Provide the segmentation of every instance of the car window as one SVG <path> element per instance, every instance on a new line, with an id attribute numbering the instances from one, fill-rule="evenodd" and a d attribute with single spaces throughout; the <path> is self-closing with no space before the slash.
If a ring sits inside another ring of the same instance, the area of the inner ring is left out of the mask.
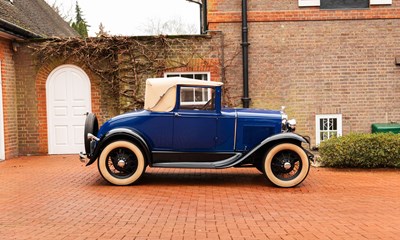
<path id="1" fill-rule="evenodd" d="M 180 96 L 179 109 L 188 110 L 215 110 L 215 90 L 214 88 L 206 87 L 181 87 L 180 90 Z"/>

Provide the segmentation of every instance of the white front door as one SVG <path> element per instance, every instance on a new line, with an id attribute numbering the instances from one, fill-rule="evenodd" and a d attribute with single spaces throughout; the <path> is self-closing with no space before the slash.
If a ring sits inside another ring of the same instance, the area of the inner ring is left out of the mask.
<path id="1" fill-rule="evenodd" d="M 2 73 L 1 75 L 2 69 L 2 63 L 0 60 L 0 161 L 5 159 L 5 151 L 4 132 L 4 124 L 3 107 L 3 103 L 2 86 L 3 86 L 2 79 Z"/>
<path id="2" fill-rule="evenodd" d="M 47 108 L 48 130 L 48 140 L 49 154 L 75 154 L 80 152 L 84 152 L 84 133 L 85 113 L 91 111 L 90 80 L 83 70 L 73 65 L 63 65 L 52 71 L 47 80 L 46 87 Z"/>

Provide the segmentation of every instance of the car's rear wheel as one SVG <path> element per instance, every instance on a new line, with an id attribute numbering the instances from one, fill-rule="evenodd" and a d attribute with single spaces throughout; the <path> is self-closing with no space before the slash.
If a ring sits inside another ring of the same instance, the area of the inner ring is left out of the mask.
<path id="1" fill-rule="evenodd" d="M 264 161 L 264 168 L 266 177 L 275 185 L 281 187 L 293 187 L 299 184 L 307 177 L 310 167 L 310 163 L 307 155 L 302 148 L 294 144 L 288 143 L 285 143 L 274 146 L 266 155 Z"/>
<path id="2" fill-rule="evenodd" d="M 94 135 L 96 137 L 99 129 L 97 117 L 92 113 L 88 113 L 86 117 L 85 123 L 84 134 L 84 141 L 86 154 L 90 155 L 90 141 L 87 137 L 88 133 L 90 133 Z"/>
<path id="3" fill-rule="evenodd" d="M 116 141 L 109 144 L 105 147 L 101 153 L 98 161 L 98 165 L 99 171 L 105 180 L 115 185 L 127 185 L 135 183 L 143 174 L 146 166 L 145 159 L 143 154 L 141 150 L 138 146 L 131 142 L 125 141 Z"/>

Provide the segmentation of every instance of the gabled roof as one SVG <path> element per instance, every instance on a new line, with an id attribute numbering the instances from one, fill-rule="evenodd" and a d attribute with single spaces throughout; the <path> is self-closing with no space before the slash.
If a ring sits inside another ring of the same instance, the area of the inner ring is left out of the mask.
<path id="1" fill-rule="evenodd" d="M 0 0 L 0 32 L 3 32 L 7 34 L 26 39 L 31 38 L 69 37 L 75 37 L 79 34 L 73 29 L 43 0 Z"/>

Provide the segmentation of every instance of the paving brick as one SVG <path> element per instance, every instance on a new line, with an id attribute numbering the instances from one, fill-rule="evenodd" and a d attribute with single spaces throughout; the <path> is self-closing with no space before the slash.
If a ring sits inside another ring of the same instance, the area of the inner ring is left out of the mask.
<path id="1" fill-rule="evenodd" d="M 149 168 L 139 185 L 122 187 L 111 186 L 101 178 L 95 165 L 87 167 L 80 163 L 77 156 L 36 156 L 18 158 L 0 162 L 0 239 L 175 239 L 353 239 L 395 239 L 400 231 L 400 170 L 338 170 L 318 168 L 311 169 L 309 177 L 299 186 L 291 189 L 274 188 L 257 170 L 248 168 L 235 168 L 223 170 L 159 169 Z"/>

